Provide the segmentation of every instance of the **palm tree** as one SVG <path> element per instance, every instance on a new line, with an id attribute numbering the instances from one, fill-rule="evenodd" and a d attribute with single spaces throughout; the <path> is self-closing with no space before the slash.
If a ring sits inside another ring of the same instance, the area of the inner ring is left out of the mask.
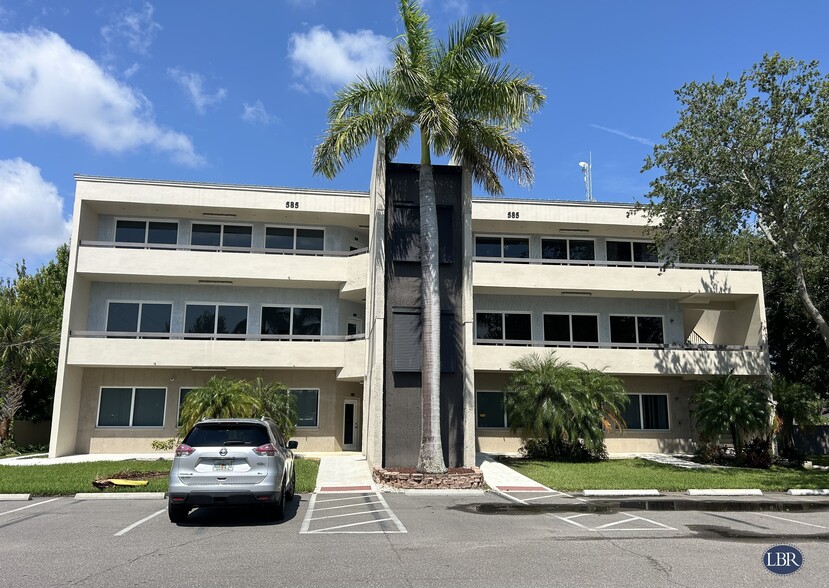
<path id="1" fill-rule="evenodd" d="M 49 320 L 5 298 L 0 298 L 0 443 L 9 437 L 12 422 L 16 413 L 22 406 L 25 391 L 31 377 L 31 366 L 49 357 L 53 352 L 58 340 L 57 332 Z"/>
<path id="2" fill-rule="evenodd" d="M 200 420 L 204 418 L 256 418 L 261 415 L 259 401 L 246 390 L 243 382 L 214 376 L 203 387 L 190 391 L 187 395 L 181 409 L 181 423 L 178 435 L 183 438 L 190 429 Z"/>
<path id="3" fill-rule="evenodd" d="M 328 112 L 329 125 L 314 154 L 314 171 L 331 179 L 375 138 L 385 141 L 389 159 L 419 131 L 420 155 L 419 169 L 423 350 L 422 373 L 422 434 L 417 470 L 428 473 L 445 472 L 440 429 L 440 312 L 438 278 L 438 241 L 436 200 L 431 155 L 450 155 L 469 169 L 473 178 L 492 194 L 503 194 L 499 172 L 528 186 L 534 177 L 530 156 L 515 135 L 546 100 L 540 88 L 530 82 L 530 76 L 497 61 L 505 49 L 507 26 L 493 15 L 481 15 L 451 27 L 447 43 L 436 43 L 426 15 L 416 0 L 398 0 L 404 31 L 392 49 L 393 66 L 388 70 L 366 75 L 338 91 Z"/>
<path id="4" fill-rule="evenodd" d="M 820 414 L 823 407 L 823 403 L 819 395 L 803 384 L 790 382 L 781 376 L 777 375 L 772 378 L 772 393 L 775 403 L 775 411 L 780 423 L 780 427 L 783 455 L 791 455 L 795 450 L 794 437 L 794 422 L 803 427 L 813 426 L 820 422 Z"/>
<path id="5" fill-rule="evenodd" d="M 730 374 L 715 378 L 702 384 L 692 399 L 698 429 L 702 436 L 712 440 L 717 439 L 726 430 L 731 434 L 736 456 L 741 456 L 744 438 L 750 434 L 768 432 L 771 407 L 768 396 L 761 386 L 752 384 L 748 380 Z"/>
<path id="6" fill-rule="evenodd" d="M 286 387 L 278 382 L 264 382 L 260 377 L 251 382 L 246 380 L 242 382 L 242 390 L 254 398 L 257 403 L 257 413 L 274 421 L 283 437 L 286 441 L 294 435 L 297 420 L 296 403 L 295 398 L 290 395 Z"/>
<path id="7" fill-rule="evenodd" d="M 506 410 L 514 433 L 521 428 L 525 439 L 537 438 L 545 440 L 550 455 L 565 454 L 579 446 L 579 440 L 592 456 L 604 454 L 604 433 L 612 427 L 620 428 L 624 426 L 623 411 L 629 400 L 622 381 L 599 370 L 574 366 L 551 353 L 547 355 L 530 354 L 512 362 L 510 367 L 517 372 L 512 376 L 506 388 Z"/>

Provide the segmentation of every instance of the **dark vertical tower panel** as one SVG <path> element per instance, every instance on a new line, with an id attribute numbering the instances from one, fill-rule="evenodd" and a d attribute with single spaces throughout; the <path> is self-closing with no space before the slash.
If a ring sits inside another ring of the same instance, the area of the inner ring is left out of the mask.
<path id="1" fill-rule="evenodd" d="M 421 433 L 421 338 L 420 315 L 421 299 L 418 166 L 404 164 L 389 164 L 387 168 L 385 241 L 386 245 L 386 294 L 383 459 L 384 466 L 414 466 L 417 462 Z M 463 361 L 461 313 L 462 279 L 462 177 L 460 168 L 452 166 L 434 166 L 438 211 L 440 268 L 441 330 L 441 427 L 444 455 L 448 467 L 463 466 Z"/>

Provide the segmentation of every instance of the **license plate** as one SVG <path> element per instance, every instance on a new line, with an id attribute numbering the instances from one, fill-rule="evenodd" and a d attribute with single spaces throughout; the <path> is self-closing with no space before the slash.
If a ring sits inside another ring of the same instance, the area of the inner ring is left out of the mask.
<path id="1" fill-rule="evenodd" d="M 215 471 L 232 471 L 233 467 L 233 462 L 228 460 L 229 461 L 218 461 L 214 462 L 213 469 Z"/>

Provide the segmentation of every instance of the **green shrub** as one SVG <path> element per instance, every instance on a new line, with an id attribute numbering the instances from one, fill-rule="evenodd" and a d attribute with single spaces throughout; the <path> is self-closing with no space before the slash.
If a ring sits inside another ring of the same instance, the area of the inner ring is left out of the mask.
<path id="1" fill-rule="evenodd" d="M 575 443 L 561 442 L 552 442 L 542 439 L 527 439 L 524 444 L 519 450 L 523 457 L 530 459 L 577 462 L 594 461 L 607 459 L 608 455 L 604 444 L 593 450 L 586 448 L 582 440 L 578 439 Z"/>
<path id="2" fill-rule="evenodd" d="M 153 450 L 158 451 L 170 451 L 174 450 L 177 445 L 177 438 L 170 438 L 165 440 L 153 440 L 151 444 Z"/>
<path id="3" fill-rule="evenodd" d="M 758 437 L 751 440 L 744 446 L 741 460 L 743 466 L 748 467 L 762 469 L 768 469 L 771 465 L 771 458 L 770 445 L 769 441 Z"/>

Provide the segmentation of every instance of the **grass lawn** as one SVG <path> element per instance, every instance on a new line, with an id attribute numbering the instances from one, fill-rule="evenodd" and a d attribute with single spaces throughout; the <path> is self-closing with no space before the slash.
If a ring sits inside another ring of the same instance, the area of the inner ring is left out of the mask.
<path id="1" fill-rule="evenodd" d="M 126 472 L 161 473 L 160 477 L 148 477 L 149 485 L 140 487 L 120 487 L 103 490 L 105 492 L 166 492 L 168 487 L 168 475 L 172 462 L 164 459 L 155 461 L 139 461 L 133 460 L 90 462 L 84 463 L 29 466 L 0 466 L 0 494 L 27 493 L 37 496 L 52 496 L 73 495 L 79 492 L 99 492 L 92 485 L 92 480 L 120 477 Z M 295 463 L 296 470 L 297 492 L 302 493 L 312 492 L 316 486 L 316 481 L 319 464 L 319 460 L 297 459 Z"/>
<path id="2" fill-rule="evenodd" d="M 657 489 L 663 491 L 684 491 L 690 488 L 708 489 L 719 488 L 758 488 L 765 491 L 785 491 L 792 488 L 829 488 L 829 471 L 793 470 L 775 467 L 768 470 L 741 468 L 722 468 L 698 470 L 687 470 L 639 459 L 625 459 L 586 463 L 549 462 L 530 460 L 510 460 L 505 463 L 517 471 L 551 488 L 561 491 L 577 491 L 587 489 Z"/>

